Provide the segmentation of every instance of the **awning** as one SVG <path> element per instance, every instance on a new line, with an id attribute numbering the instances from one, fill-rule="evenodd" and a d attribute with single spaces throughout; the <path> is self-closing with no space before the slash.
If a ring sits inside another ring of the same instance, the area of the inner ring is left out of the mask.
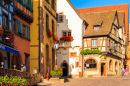
<path id="1" fill-rule="evenodd" d="M 18 55 L 19 53 L 20 52 L 12 48 L 7 46 L 0 43 L 0 49 L 13 53 Z"/>

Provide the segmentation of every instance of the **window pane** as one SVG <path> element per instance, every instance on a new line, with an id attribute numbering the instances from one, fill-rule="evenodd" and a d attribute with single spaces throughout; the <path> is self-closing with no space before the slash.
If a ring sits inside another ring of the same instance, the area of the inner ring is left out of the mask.
<path id="1" fill-rule="evenodd" d="M 98 27 L 94 27 L 94 30 L 99 30 L 100 29 L 99 25 Z"/>
<path id="2" fill-rule="evenodd" d="M 8 16 L 4 14 L 3 15 L 3 26 L 8 26 Z"/>
<path id="3" fill-rule="evenodd" d="M 26 26 L 23 25 L 23 37 L 26 37 Z"/>
<path id="4" fill-rule="evenodd" d="M 97 46 L 97 40 L 92 40 L 92 46 Z"/>
<path id="5" fill-rule="evenodd" d="M 68 32 L 68 36 L 71 36 L 71 32 Z"/>
<path id="6" fill-rule="evenodd" d="M 63 18 L 62 15 L 59 15 L 59 22 L 62 22 Z"/>
<path id="7" fill-rule="evenodd" d="M 63 32 L 63 37 L 67 36 L 66 35 L 66 32 Z"/>

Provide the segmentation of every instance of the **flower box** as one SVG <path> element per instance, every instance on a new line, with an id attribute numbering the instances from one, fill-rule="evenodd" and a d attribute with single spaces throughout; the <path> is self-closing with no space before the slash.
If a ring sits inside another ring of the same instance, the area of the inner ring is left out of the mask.
<path id="1" fill-rule="evenodd" d="M 52 36 L 52 29 L 51 31 L 48 27 L 46 30 L 48 38 L 51 38 Z"/>
<path id="2" fill-rule="evenodd" d="M 64 36 L 66 37 L 62 37 L 61 36 L 60 41 L 68 41 L 69 42 L 74 40 L 72 36 Z"/>
<path id="3" fill-rule="evenodd" d="M 55 33 L 53 33 L 53 39 L 54 41 L 58 41 L 58 35 Z"/>

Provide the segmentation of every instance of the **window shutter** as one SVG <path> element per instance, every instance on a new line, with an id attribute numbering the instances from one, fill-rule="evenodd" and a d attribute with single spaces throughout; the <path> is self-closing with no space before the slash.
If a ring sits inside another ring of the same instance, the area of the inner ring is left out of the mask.
<path id="1" fill-rule="evenodd" d="M 28 0 L 25 0 L 25 7 L 29 6 L 28 5 Z"/>
<path id="2" fill-rule="evenodd" d="M 33 0 L 29 0 L 29 8 L 32 13 L 33 10 Z"/>
<path id="3" fill-rule="evenodd" d="M 21 32 L 20 28 L 21 30 L 20 25 L 20 21 L 18 21 L 18 34 L 20 37 L 20 30 Z"/>
<path id="4" fill-rule="evenodd" d="M 29 41 L 30 39 L 30 27 L 27 26 L 27 33 L 28 37 L 27 37 Z"/>
<path id="5" fill-rule="evenodd" d="M 20 30 L 21 34 L 21 37 L 23 37 L 23 23 L 21 21 L 21 32 Z"/>

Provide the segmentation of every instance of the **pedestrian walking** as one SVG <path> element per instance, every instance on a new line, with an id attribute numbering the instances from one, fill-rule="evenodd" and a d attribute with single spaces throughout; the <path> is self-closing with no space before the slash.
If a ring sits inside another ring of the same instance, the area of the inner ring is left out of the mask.
<path id="1" fill-rule="evenodd" d="M 123 66 L 122 71 L 122 76 L 124 76 L 125 70 Z"/>
<path id="2" fill-rule="evenodd" d="M 125 73 L 126 77 L 127 76 L 129 71 L 128 66 L 126 66 Z"/>

